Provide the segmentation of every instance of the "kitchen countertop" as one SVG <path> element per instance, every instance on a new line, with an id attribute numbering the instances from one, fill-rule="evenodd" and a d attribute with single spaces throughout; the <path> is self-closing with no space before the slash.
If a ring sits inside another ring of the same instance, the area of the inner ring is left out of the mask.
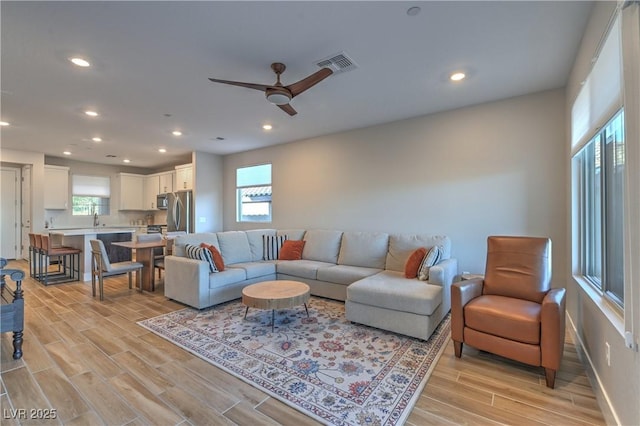
<path id="1" fill-rule="evenodd" d="M 136 231 L 135 227 L 93 227 L 89 228 L 59 229 L 54 228 L 54 229 L 49 228 L 49 232 L 50 234 L 66 236 L 75 236 L 97 234 L 124 233 L 135 233 Z"/>

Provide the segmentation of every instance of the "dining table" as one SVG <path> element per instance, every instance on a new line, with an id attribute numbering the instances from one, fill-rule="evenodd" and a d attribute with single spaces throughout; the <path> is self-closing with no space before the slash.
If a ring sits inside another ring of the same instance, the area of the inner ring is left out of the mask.
<path id="1" fill-rule="evenodd" d="M 133 241 L 113 242 L 110 244 L 122 247 L 129 248 L 136 251 L 135 260 L 143 264 L 141 276 L 142 289 L 148 291 L 155 291 L 154 249 L 166 246 L 166 240 L 164 239 L 157 241 L 145 241 L 143 242 Z"/>

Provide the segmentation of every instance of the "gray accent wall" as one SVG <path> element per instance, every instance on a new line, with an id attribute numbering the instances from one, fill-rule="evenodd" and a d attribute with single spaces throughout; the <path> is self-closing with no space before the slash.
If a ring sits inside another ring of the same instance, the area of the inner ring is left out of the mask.
<path id="1" fill-rule="evenodd" d="M 239 167 L 269 162 L 273 163 L 273 221 L 270 228 L 315 228 L 412 233 L 446 234 L 452 238 L 452 256 L 458 258 L 461 271 L 483 273 L 485 265 L 487 236 L 495 234 L 549 236 L 553 242 L 554 286 L 565 286 L 567 193 L 565 185 L 566 164 L 565 145 L 565 99 L 563 90 L 553 90 L 416 118 L 225 156 L 224 161 L 224 230 L 265 227 L 264 224 L 240 224 L 235 222 L 235 171 Z M 293 119 L 309 119 L 301 115 Z M 472 79 L 464 84 L 473 85 Z"/>

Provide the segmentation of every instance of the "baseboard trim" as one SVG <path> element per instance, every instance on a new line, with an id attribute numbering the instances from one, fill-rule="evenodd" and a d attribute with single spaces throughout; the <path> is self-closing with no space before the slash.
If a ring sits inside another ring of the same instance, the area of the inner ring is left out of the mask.
<path id="1" fill-rule="evenodd" d="M 603 415 L 607 425 L 612 426 L 621 424 L 617 415 L 611 403 L 609 396 L 604 388 L 591 359 L 582 340 L 579 335 L 574 322 L 568 313 L 566 314 L 570 324 L 569 330 L 574 341 L 578 356 L 585 367 L 586 373 Z"/>

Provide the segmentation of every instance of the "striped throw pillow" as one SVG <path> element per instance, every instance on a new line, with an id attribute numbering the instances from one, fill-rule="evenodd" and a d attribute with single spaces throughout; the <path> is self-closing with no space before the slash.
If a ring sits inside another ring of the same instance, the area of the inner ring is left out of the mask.
<path id="1" fill-rule="evenodd" d="M 203 248 L 190 244 L 186 244 L 185 249 L 186 257 L 192 259 L 207 261 L 209 265 L 209 272 L 211 273 L 218 272 L 211 253 L 207 248 Z"/>
<path id="2" fill-rule="evenodd" d="M 277 260 L 279 255 L 280 250 L 285 240 L 288 240 L 286 235 L 275 236 L 267 235 L 263 235 L 263 260 Z"/>
<path id="3" fill-rule="evenodd" d="M 423 259 L 421 264 L 418 270 L 418 279 L 424 281 L 428 280 L 430 267 L 431 267 L 439 262 L 442 256 L 442 250 L 440 246 L 437 245 L 430 248 L 427 252 Z"/>

